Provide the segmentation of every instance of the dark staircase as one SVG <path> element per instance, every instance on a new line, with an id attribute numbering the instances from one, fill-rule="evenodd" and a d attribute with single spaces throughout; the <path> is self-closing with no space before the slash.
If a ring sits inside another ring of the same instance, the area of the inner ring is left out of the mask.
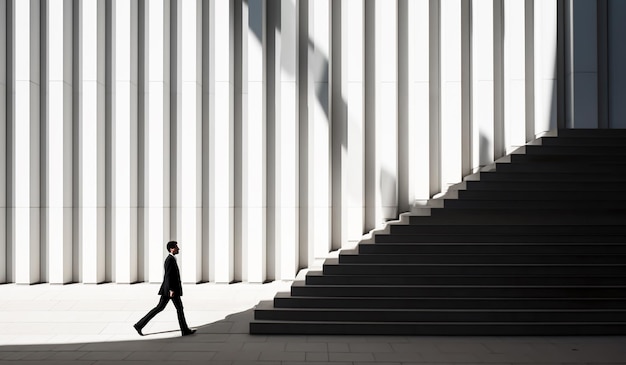
<path id="1" fill-rule="evenodd" d="M 250 328 L 251 334 L 367 334 L 390 335 L 626 335 L 626 130 L 558 130 L 558 136 L 541 138 L 468 177 L 441 197 L 430 201 L 428 206 L 402 217 L 353 249 L 340 251 L 338 258 L 326 259 L 322 271 L 308 271 L 305 281 L 295 281 L 289 293 L 278 293 L 273 301 L 261 302 L 256 306 Z"/>

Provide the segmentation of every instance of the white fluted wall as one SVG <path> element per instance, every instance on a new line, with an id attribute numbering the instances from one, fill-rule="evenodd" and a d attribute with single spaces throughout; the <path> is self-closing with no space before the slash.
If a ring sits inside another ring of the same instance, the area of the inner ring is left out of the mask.
<path id="1" fill-rule="evenodd" d="M 0 0 L 0 147 L 0 282 L 39 283 L 160 282 L 166 241 L 179 240 L 181 273 L 185 283 L 294 279 L 298 269 L 319 263 L 330 250 L 353 246 L 365 232 L 409 209 L 533 138 L 557 127 L 625 127 L 623 53 L 618 41 L 626 8 L 618 0 L 159 0 Z"/>

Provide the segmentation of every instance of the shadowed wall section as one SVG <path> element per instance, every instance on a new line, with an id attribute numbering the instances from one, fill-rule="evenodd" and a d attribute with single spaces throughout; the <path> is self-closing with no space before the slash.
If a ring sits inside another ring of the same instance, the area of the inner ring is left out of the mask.
<path id="1" fill-rule="evenodd" d="M 181 247 L 181 271 L 184 283 L 292 280 L 300 268 L 319 264 L 331 250 L 354 246 L 363 234 L 458 182 L 462 177 L 545 132 L 559 127 L 623 127 L 624 55 L 618 43 L 626 8 L 617 0 L 391 0 L 23 0 L 0 0 L 0 282 L 37 283 L 160 281 L 166 241 L 179 240 Z"/>

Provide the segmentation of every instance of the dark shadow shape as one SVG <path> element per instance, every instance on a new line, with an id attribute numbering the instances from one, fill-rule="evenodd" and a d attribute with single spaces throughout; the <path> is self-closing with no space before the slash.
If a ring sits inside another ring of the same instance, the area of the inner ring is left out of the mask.
<path id="1" fill-rule="evenodd" d="M 144 337 L 147 336 L 161 334 L 175 332 L 180 332 L 180 329 L 175 329 L 177 330 L 170 330 L 157 332 L 151 333 L 144 333 L 143 335 Z"/>

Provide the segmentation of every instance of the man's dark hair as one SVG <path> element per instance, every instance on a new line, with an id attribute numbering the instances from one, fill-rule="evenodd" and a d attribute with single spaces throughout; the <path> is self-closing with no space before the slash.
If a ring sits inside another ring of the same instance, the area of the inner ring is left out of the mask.
<path id="1" fill-rule="evenodd" d="M 166 246 L 168 251 L 169 253 L 169 251 L 177 246 L 177 241 L 169 241 Z"/>

